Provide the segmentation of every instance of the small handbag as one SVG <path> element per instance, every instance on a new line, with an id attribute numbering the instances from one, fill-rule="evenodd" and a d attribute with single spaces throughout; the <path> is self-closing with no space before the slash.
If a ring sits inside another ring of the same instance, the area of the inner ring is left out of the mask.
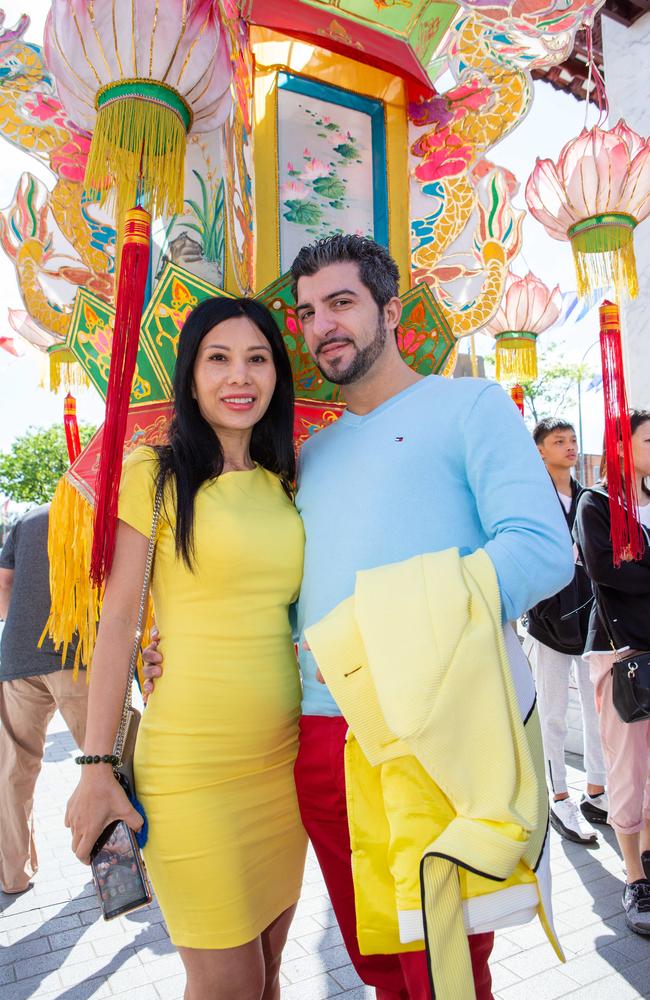
<path id="1" fill-rule="evenodd" d="M 631 723 L 650 719 L 650 651 L 636 651 L 627 655 L 615 660 L 612 670 L 613 682 L 613 704 L 620 718 L 626 723 Z"/>
<path id="2" fill-rule="evenodd" d="M 612 669 L 612 693 L 613 703 L 618 715 L 624 723 L 631 723 L 650 719 L 650 651 L 625 651 L 625 656 L 618 653 L 601 599 L 597 604 L 598 613 L 616 657 Z"/>
<path id="3" fill-rule="evenodd" d="M 140 712 L 132 706 L 132 687 L 140 650 L 155 550 L 157 532 L 162 500 L 162 488 L 158 486 L 156 493 L 150 534 L 147 551 L 144 577 L 139 606 L 135 635 L 130 660 L 125 694 L 120 722 L 113 749 L 117 762 L 113 769 L 115 776 L 125 790 L 131 802 L 144 818 L 144 824 L 135 836 L 141 849 L 146 842 L 148 830 L 144 811 L 136 796 L 133 760 L 138 729 L 141 717 Z"/>

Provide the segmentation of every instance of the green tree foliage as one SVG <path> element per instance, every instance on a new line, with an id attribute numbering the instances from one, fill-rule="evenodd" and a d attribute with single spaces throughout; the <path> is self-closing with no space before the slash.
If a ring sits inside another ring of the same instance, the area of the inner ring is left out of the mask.
<path id="1" fill-rule="evenodd" d="M 0 492 L 15 502 L 45 503 L 51 500 L 57 484 L 69 465 L 64 429 L 62 425 L 54 425 L 48 428 L 29 428 L 26 433 L 16 438 L 8 452 L 0 455 Z M 94 426 L 81 424 L 79 428 L 80 440 L 83 448 L 97 430 Z"/>

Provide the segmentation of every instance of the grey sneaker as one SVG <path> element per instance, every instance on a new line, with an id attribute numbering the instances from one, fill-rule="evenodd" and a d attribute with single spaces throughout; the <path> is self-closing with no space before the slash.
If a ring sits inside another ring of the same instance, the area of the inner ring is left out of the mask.
<path id="1" fill-rule="evenodd" d="M 644 870 L 645 876 L 648 881 L 650 881 L 650 850 L 642 852 L 641 857 L 642 866 Z"/>
<path id="2" fill-rule="evenodd" d="M 625 920 L 628 927 L 637 934 L 644 935 L 650 935 L 650 882 L 646 880 L 641 880 L 625 885 L 622 901 L 625 912 Z"/>

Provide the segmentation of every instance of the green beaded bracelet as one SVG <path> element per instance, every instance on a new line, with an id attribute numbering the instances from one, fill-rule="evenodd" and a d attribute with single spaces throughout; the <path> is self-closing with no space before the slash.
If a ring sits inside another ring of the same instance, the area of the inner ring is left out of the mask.
<path id="1" fill-rule="evenodd" d="M 102 755 L 82 755 L 75 758 L 75 763 L 79 765 L 105 763 L 115 767 L 118 763 L 118 757 L 113 754 L 106 754 Z"/>

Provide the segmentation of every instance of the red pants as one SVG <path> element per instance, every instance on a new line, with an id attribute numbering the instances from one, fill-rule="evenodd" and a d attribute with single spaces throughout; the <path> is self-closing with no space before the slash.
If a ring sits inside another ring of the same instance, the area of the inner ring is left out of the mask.
<path id="1" fill-rule="evenodd" d="M 362 956 L 358 949 L 349 834 L 347 818 L 344 769 L 344 750 L 347 725 L 342 717 L 303 716 L 300 729 L 300 745 L 295 767 L 295 779 L 302 821 L 317 855 L 341 932 L 352 963 L 364 983 L 376 987 L 377 1000 L 430 1000 L 432 995 L 426 953 L 422 951 L 391 955 Z M 469 936 L 469 942 L 477 1000 L 492 1000 L 491 981 L 488 960 L 493 946 L 494 934 L 489 933 Z"/>

